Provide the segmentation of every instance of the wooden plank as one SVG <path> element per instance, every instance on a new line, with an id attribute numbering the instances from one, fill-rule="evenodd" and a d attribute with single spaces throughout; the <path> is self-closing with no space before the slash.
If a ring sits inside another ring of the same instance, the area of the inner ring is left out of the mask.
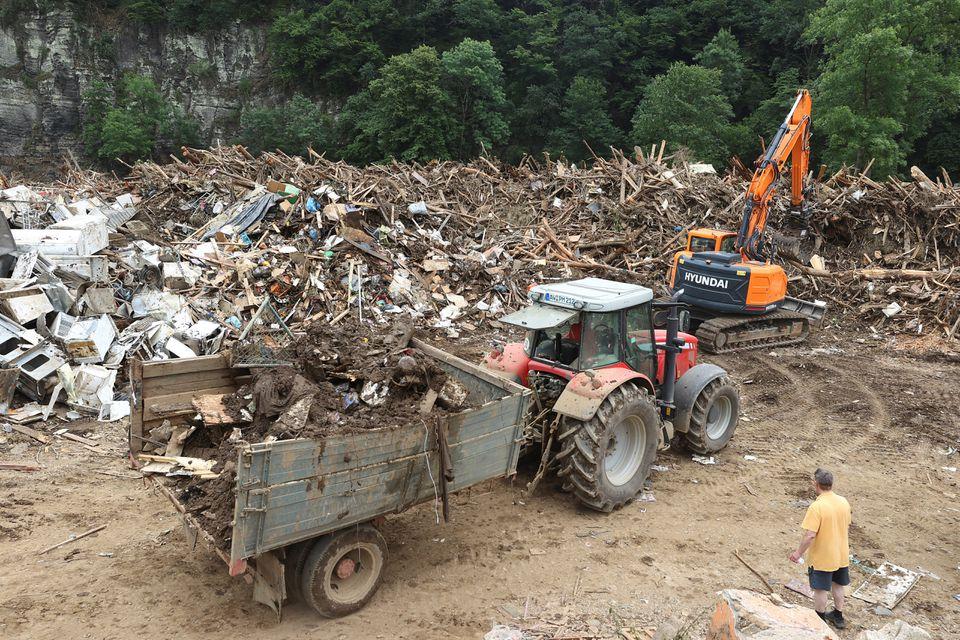
<path id="1" fill-rule="evenodd" d="M 187 391 L 193 391 L 197 393 L 203 393 L 206 388 L 219 388 L 227 386 L 239 387 L 241 383 L 237 382 L 237 376 L 229 370 L 217 370 L 208 372 L 202 372 L 193 374 L 175 375 L 143 380 L 143 392 L 146 398 L 150 398 L 175 394 Z"/>
<path id="2" fill-rule="evenodd" d="M 205 425 L 224 425 L 235 424 L 241 421 L 236 418 L 228 412 L 224 402 L 225 398 L 232 394 L 210 394 L 196 397 L 193 400 L 193 406 L 200 414 Z"/>
<path id="3" fill-rule="evenodd" d="M 182 374 L 213 370 L 223 368 L 228 368 L 227 360 L 223 354 L 200 356 L 193 358 L 177 359 L 149 362 L 144 362 L 142 375 L 144 379 L 159 377 L 175 374 Z"/>
<path id="4" fill-rule="evenodd" d="M 59 437 L 92 447 L 98 446 L 99 442 L 86 438 L 77 435 L 67 431 L 67 432 L 56 434 Z"/>
<path id="5" fill-rule="evenodd" d="M 130 452 L 134 455 L 142 450 L 144 429 L 142 386 L 142 371 L 143 363 L 141 359 L 135 358 L 131 363 L 129 376 L 131 383 L 131 395 L 130 400 L 131 410 L 130 423 L 128 435 L 128 444 Z"/>
<path id="6" fill-rule="evenodd" d="M 26 426 L 11 423 L 9 426 L 15 431 L 28 436 L 44 444 L 48 444 L 51 440 L 47 436 Z"/>
<path id="7" fill-rule="evenodd" d="M 197 395 L 197 391 L 187 391 L 179 393 L 144 399 L 144 421 L 170 416 L 196 412 L 192 405 L 193 398 Z M 203 394 L 231 393 L 235 391 L 236 387 L 230 385 L 203 390 Z"/>

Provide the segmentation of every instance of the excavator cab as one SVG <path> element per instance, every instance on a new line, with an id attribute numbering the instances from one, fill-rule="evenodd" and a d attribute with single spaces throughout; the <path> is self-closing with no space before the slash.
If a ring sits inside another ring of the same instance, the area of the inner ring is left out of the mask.
<path id="1" fill-rule="evenodd" d="M 691 230 L 688 234 L 687 238 L 686 251 L 690 253 L 709 252 L 737 253 L 736 244 L 737 233 L 728 231 L 713 229 L 702 228 Z"/>

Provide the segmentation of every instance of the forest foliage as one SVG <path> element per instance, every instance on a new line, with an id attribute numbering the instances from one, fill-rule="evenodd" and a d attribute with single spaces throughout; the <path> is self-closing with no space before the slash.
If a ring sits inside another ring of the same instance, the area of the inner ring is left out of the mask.
<path id="1" fill-rule="evenodd" d="M 873 175 L 903 172 L 913 163 L 932 171 L 960 172 L 960 3 L 956 0 L 603 0 L 273 0 L 69 0 L 75 5 L 106 5 L 146 25 L 205 31 L 233 20 L 268 22 L 271 75 L 269 107 L 245 107 L 239 115 L 239 139 L 257 148 L 281 148 L 301 154 L 308 143 L 328 155 L 360 163 L 389 159 L 422 160 L 471 157 L 485 150 L 510 160 L 545 152 L 577 161 L 620 147 L 647 146 L 665 139 L 672 148 L 687 147 L 700 159 L 722 164 L 733 154 L 752 161 L 780 124 L 799 86 L 810 88 L 814 99 L 814 163 L 865 165 L 872 161 Z M 116 126 L 125 132 L 130 116 L 114 115 L 100 139 Z M 147 148 L 133 139 L 124 147 Z M 91 101 L 88 112 L 104 108 Z M 93 144 L 97 156 L 109 155 Z"/>

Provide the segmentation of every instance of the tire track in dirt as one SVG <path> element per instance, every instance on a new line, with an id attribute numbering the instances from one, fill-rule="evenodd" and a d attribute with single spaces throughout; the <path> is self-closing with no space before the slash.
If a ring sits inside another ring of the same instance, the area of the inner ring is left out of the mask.
<path id="1" fill-rule="evenodd" d="M 797 487 L 796 491 L 785 489 L 788 496 L 805 497 L 811 465 L 835 465 L 863 452 L 872 457 L 887 452 L 890 444 L 883 438 L 889 426 L 889 413 L 878 395 L 859 378 L 859 362 L 846 367 L 830 364 L 823 355 L 814 362 L 806 355 L 783 355 L 775 358 L 751 354 L 744 363 L 734 362 L 737 378 L 755 381 L 742 387 L 744 394 L 742 411 L 750 421 L 741 421 L 731 451 L 722 453 L 725 462 L 733 463 L 731 452 L 736 451 L 739 481 L 751 486 L 772 481 L 783 487 Z M 756 462 L 743 460 L 742 455 L 757 456 Z"/>

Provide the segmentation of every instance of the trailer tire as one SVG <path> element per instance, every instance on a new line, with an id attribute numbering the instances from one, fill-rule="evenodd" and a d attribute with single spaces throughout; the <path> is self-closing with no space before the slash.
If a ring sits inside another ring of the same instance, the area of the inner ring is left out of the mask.
<path id="1" fill-rule="evenodd" d="M 561 450 L 557 455 L 560 465 L 559 475 L 563 480 L 564 488 L 570 490 L 583 505 L 607 513 L 621 507 L 632 500 L 642 491 L 656 455 L 659 437 L 660 416 L 653 398 L 648 391 L 631 382 L 627 382 L 610 393 L 591 420 L 581 421 L 567 418 L 561 426 Z"/>
<path id="2" fill-rule="evenodd" d="M 350 614 L 362 608 L 373 596 L 381 584 L 387 549 L 385 541 L 377 529 L 367 523 L 338 531 L 318 538 L 306 557 L 301 573 L 300 593 L 304 601 L 321 616 L 332 618 Z"/>
<path id="3" fill-rule="evenodd" d="M 739 415 L 739 395 L 733 381 L 726 375 L 722 375 L 708 383 L 698 395 L 691 409 L 689 425 L 685 437 L 687 447 L 694 452 L 702 455 L 716 452 L 725 447 L 732 437 L 738 423 Z"/>
<path id="4" fill-rule="evenodd" d="M 286 592 L 287 598 L 292 601 L 301 600 L 301 582 L 302 570 L 315 539 L 310 539 L 287 546 L 284 562 L 284 573 Z"/>

